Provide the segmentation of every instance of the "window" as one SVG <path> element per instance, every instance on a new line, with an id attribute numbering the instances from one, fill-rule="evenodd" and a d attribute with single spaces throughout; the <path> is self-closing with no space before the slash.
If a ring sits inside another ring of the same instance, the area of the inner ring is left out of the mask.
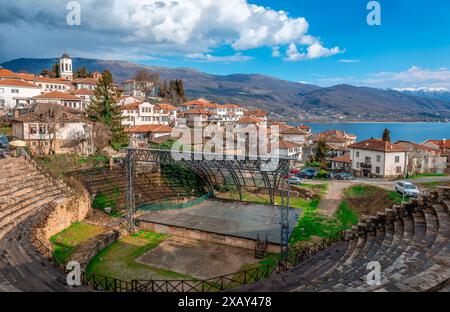
<path id="1" fill-rule="evenodd" d="M 379 155 L 376 156 L 376 161 L 379 162 L 381 161 L 381 156 Z"/>
<path id="2" fill-rule="evenodd" d="M 40 125 L 39 128 L 39 134 L 46 134 L 47 130 L 46 132 L 46 126 L 44 125 Z"/>
<path id="3" fill-rule="evenodd" d="M 396 173 L 398 174 L 402 173 L 402 167 L 401 166 L 397 166 L 396 169 Z"/>
<path id="4" fill-rule="evenodd" d="M 356 168 L 359 168 L 360 167 L 360 163 L 358 162 L 356 162 Z"/>
<path id="5" fill-rule="evenodd" d="M 376 169 L 376 173 L 379 174 L 380 174 L 380 167 L 377 166 Z"/>
<path id="6" fill-rule="evenodd" d="M 358 150 L 356 153 L 356 157 L 360 157 L 360 152 Z"/>
<path id="7" fill-rule="evenodd" d="M 19 92 L 19 89 L 11 89 L 11 93 L 16 94 L 20 93 Z"/>
<path id="8" fill-rule="evenodd" d="M 399 163 L 400 161 L 400 156 L 395 156 L 395 163 Z"/>
<path id="9" fill-rule="evenodd" d="M 371 162 L 371 157 L 365 157 L 365 162 L 366 164 L 370 164 Z"/>
<path id="10" fill-rule="evenodd" d="M 4 88 L 0 88 L 0 93 L 4 93 Z"/>
<path id="11" fill-rule="evenodd" d="M 36 134 L 37 132 L 37 130 L 36 125 L 31 125 L 29 126 L 30 132 L 30 134 Z"/>

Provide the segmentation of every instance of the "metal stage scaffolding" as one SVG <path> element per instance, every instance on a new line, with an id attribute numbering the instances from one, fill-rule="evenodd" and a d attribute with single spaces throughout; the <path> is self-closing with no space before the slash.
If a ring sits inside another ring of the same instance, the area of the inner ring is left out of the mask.
<path id="1" fill-rule="evenodd" d="M 130 231 L 134 228 L 135 199 L 134 190 L 134 180 L 137 165 L 150 164 L 164 165 L 180 163 L 194 172 L 205 182 L 210 194 L 214 195 L 215 187 L 222 185 L 230 185 L 236 188 L 240 199 L 243 200 L 242 187 L 264 188 L 268 191 L 271 205 L 275 205 L 275 195 L 278 191 L 281 195 L 281 218 L 280 222 L 281 248 L 281 253 L 287 255 L 288 251 L 289 229 L 289 208 L 290 190 L 289 183 L 285 183 L 283 178 L 289 175 L 290 165 L 296 159 L 284 157 L 274 158 L 262 156 L 246 156 L 210 154 L 195 152 L 180 153 L 183 157 L 173 157 L 171 150 L 126 148 L 126 198 L 129 211 L 129 221 Z"/>

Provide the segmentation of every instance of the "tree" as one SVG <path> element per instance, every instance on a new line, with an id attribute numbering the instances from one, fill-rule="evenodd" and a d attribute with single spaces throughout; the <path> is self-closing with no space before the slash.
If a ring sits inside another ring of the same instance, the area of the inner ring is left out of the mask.
<path id="1" fill-rule="evenodd" d="M 80 67 L 76 70 L 75 75 L 76 78 L 88 78 L 89 76 L 88 70 L 87 70 L 86 66 L 82 66 L 84 67 Z"/>
<path id="2" fill-rule="evenodd" d="M 100 78 L 94 91 L 94 97 L 90 104 L 86 110 L 86 114 L 91 120 L 103 123 L 111 132 L 111 139 L 110 143 L 113 148 L 117 150 L 124 146 L 128 146 L 128 137 L 124 130 L 122 123 L 123 117 L 121 109 L 117 104 L 117 95 L 114 87 L 112 74 L 107 70 L 105 70 Z"/>
<path id="3" fill-rule="evenodd" d="M 40 74 L 41 76 L 49 78 L 47 77 L 50 77 L 51 73 L 48 69 L 47 69 L 43 69 Z"/>
<path id="4" fill-rule="evenodd" d="M 328 155 L 328 147 L 327 143 L 323 140 L 319 140 L 315 151 L 315 157 L 314 155 L 315 160 L 321 163 L 325 161 Z"/>
<path id="5" fill-rule="evenodd" d="M 50 78 L 59 78 L 61 77 L 60 70 L 60 65 L 57 63 L 56 63 L 52 65 L 52 68 L 50 74 Z"/>
<path id="6" fill-rule="evenodd" d="M 389 129 L 385 129 L 383 133 L 382 140 L 385 141 L 390 142 L 391 140 L 390 135 L 390 131 Z"/>
<path id="7" fill-rule="evenodd" d="M 160 76 L 159 73 L 155 73 L 143 70 L 138 70 L 135 75 L 133 79 L 136 83 L 136 87 L 139 91 L 143 92 L 146 96 L 150 94 L 153 89 L 155 85 L 159 84 L 160 80 Z"/>

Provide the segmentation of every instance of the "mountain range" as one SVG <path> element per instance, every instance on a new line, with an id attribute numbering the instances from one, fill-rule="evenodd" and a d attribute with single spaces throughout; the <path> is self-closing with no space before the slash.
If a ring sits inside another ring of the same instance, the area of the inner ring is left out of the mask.
<path id="1" fill-rule="evenodd" d="M 219 103 L 235 103 L 250 108 L 260 108 L 269 111 L 272 117 L 288 121 L 313 120 L 321 121 L 392 120 L 404 121 L 423 120 L 437 121 L 450 119 L 450 97 L 431 96 L 427 93 L 409 90 L 387 90 L 365 87 L 359 87 L 348 85 L 338 85 L 330 87 L 321 87 L 314 85 L 288 81 L 265 75 L 251 74 L 213 75 L 190 68 L 172 68 L 156 66 L 149 66 L 125 61 L 105 60 L 81 58 L 73 58 L 73 68 L 85 66 L 91 71 L 102 71 L 106 69 L 111 71 L 116 81 L 120 82 L 133 77 L 137 70 L 145 70 L 159 73 L 162 80 L 183 79 L 187 96 L 191 99 L 203 97 Z M 0 66 L 16 72 L 25 72 L 39 74 L 42 69 L 48 69 L 58 60 L 54 58 L 39 59 L 33 58 L 20 58 L 0 64 Z"/>

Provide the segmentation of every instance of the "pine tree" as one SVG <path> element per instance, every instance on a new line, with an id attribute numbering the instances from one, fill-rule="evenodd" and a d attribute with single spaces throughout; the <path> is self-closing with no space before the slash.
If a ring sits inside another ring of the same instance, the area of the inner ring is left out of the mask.
<path id="1" fill-rule="evenodd" d="M 321 163 L 325 161 L 328 155 L 328 147 L 327 143 L 323 140 L 319 140 L 317 144 L 317 145 L 315 153 L 315 160 Z"/>
<path id="2" fill-rule="evenodd" d="M 91 103 L 86 110 L 87 115 L 91 120 L 103 123 L 107 127 L 111 130 L 112 137 L 111 138 L 111 146 L 117 150 L 124 146 L 128 145 L 128 137 L 124 131 L 124 128 L 122 124 L 123 116 L 120 108 L 117 104 L 117 96 L 113 86 L 113 78 L 111 74 L 108 70 L 105 70 L 100 78 L 94 91 L 94 97 Z"/>
<path id="3" fill-rule="evenodd" d="M 382 140 L 385 141 L 390 142 L 391 140 L 390 135 L 390 131 L 389 129 L 385 129 L 383 133 Z"/>

